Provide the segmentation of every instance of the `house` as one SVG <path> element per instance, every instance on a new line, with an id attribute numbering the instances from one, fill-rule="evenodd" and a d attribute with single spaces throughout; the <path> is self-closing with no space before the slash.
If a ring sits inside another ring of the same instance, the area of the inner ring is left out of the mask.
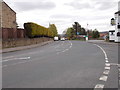
<path id="1" fill-rule="evenodd" d="M 104 32 L 100 32 L 100 37 L 101 39 L 105 39 L 106 35 L 107 37 L 109 32 L 107 31 L 102 31 Z"/>
<path id="2" fill-rule="evenodd" d="M 16 12 L 7 5 L 4 1 L 0 1 L 1 5 L 0 3 L 0 6 L 2 10 L 0 10 L 0 14 L 1 26 L 3 28 L 12 28 L 16 29 L 17 28 L 16 17 Z"/>
<path id="3" fill-rule="evenodd" d="M 115 30 L 109 30 L 109 40 L 110 42 L 114 42 L 115 40 Z"/>
<path id="4" fill-rule="evenodd" d="M 119 0 L 118 7 L 118 12 L 115 13 L 115 22 L 116 20 L 115 29 L 115 42 L 120 42 L 120 2 Z"/>

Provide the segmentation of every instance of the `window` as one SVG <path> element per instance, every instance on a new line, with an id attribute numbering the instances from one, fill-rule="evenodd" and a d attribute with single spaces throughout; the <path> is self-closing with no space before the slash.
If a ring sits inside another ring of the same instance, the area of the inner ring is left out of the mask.
<path id="1" fill-rule="evenodd" d="M 120 37 L 120 32 L 119 33 L 118 31 L 117 36 Z"/>
<path id="2" fill-rule="evenodd" d="M 120 25 L 118 25 L 118 29 L 120 29 Z"/>
<path id="3" fill-rule="evenodd" d="M 111 32 L 111 35 L 114 35 L 114 32 Z"/>

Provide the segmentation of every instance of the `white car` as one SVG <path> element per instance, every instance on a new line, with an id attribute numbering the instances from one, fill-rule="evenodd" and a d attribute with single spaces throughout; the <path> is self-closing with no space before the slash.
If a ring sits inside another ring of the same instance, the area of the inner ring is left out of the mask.
<path id="1" fill-rule="evenodd" d="M 58 37 L 54 37 L 54 41 L 58 41 L 60 39 Z"/>
<path id="2" fill-rule="evenodd" d="M 65 38 L 61 38 L 61 41 L 65 41 Z"/>

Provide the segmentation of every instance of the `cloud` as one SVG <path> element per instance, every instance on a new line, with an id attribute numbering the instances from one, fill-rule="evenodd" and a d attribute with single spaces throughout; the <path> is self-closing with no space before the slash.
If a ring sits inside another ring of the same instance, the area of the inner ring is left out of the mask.
<path id="1" fill-rule="evenodd" d="M 97 7 L 98 5 L 97 9 L 102 10 L 106 10 L 116 7 L 117 3 L 118 2 L 110 2 L 102 1 L 98 1 L 94 4 L 96 4 Z"/>
<path id="2" fill-rule="evenodd" d="M 72 15 L 61 14 L 58 14 L 50 16 L 50 18 L 59 19 L 66 19 L 76 17 Z"/>
<path id="3" fill-rule="evenodd" d="M 56 7 L 55 3 L 51 2 L 47 2 L 49 1 L 45 2 L 47 1 L 41 1 L 37 2 L 14 2 L 15 7 L 20 11 L 29 11 L 37 9 L 45 10 L 49 10 L 55 8 Z"/>
<path id="4" fill-rule="evenodd" d="M 69 3 L 65 3 L 65 5 L 71 6 L 76 9 L 90 9 L 94 7 L 92 6 L 91 5 L 91 4 L 87 2 L 79 2 L 78 0 L 74 0 L 74 1 Z"/>

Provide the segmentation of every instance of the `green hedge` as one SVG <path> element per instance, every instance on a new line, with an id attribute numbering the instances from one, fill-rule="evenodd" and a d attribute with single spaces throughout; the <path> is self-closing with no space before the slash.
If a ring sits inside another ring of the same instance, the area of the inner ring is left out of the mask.
<path id="1" fill-rule="evenodd" d="M 31 38 L 37 36 L 43 36 L 52 37 L 57 36 L 57 29 L 55 25 L 54 24 L 50 24 L 49 28 L 44 27 L 35 23 L 29 22 L 28 23 L 24 23 L 24 27 L 26 31 L 26 35 Z"/>

